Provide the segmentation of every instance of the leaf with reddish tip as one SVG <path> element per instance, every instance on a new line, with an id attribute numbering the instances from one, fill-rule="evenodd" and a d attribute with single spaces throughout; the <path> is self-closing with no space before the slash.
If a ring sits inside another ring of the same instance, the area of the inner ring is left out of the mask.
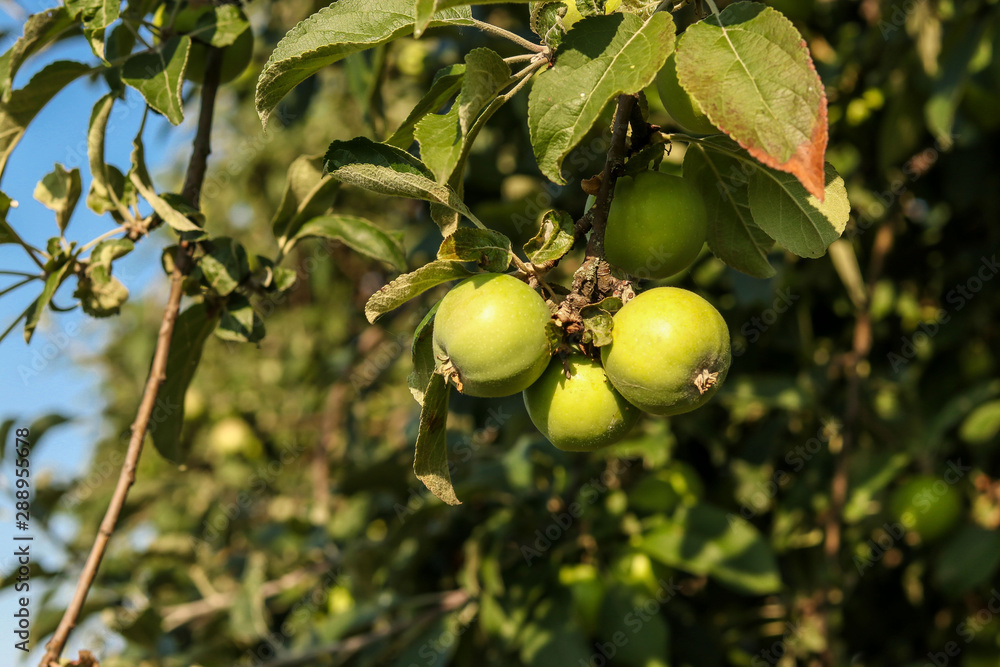
<path id="1" fill-rule="evenodd" d="M 792 23 L 779 12 L 760 3 L 741 2 L 730 5 L 717 17 L 711 17 L 688 28 L 679 41 L 676 58 L 679 81 L 715 125 L 731 136 L 762 164 L 794 175 L 810 193 L 822 201 L 825 187 L 824 166 L 828 135 L 827 98 L 805 42 Z"/>

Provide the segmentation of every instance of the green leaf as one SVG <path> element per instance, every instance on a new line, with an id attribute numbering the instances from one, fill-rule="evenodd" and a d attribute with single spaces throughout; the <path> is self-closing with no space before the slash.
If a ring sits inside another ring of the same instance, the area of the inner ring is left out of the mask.
<path id="1" fill-rule="evenodd" d="M 641 594 L 633 588 L 620 584 L 610 588 L 603 597 L 597 629 L 598 635 L 605 645 L 615 646 L 615 663 L 630 667 L 667 667 L 666 657 L 670 654 L 670 629 L 663 613 L 649 612 L 652 607 L 648 593 Z M 669 603 L 676 591 L 664 587 L 654 599 L 658 605 Z"/>
<path id="2" fill-rule="evenodd" d="M 31 304 L 26 312 L 26 318 L 24 330 L 25 342 L 29 344 L 43 311 L 50 303 L 52 298 L 67 276 L 71 263 L 65 260 L 61 265 L 54 269 L 47 277 L 42 291 L 38 298 Z"/>
<path id="3" fill-rule="evenodd" d="M 513 258 L 510 240 L 503 234 L 494 230 L 484 229 L 460 228 L 443 240 L 436 257 L 440 260 L 475 261 L 484 271 L 493 272 L 503 272 L 508 268 Z"/>
<path id="4" fill-rule="evenodd" d="M 531 141 L 541 172 L 553 181 L 562 185 L 566 182 L 561 173 L 563 159 L 591 128 L 608 102 L 620 94 L 635 94 L 650 84 L 674 48 L 675 28 L 669 12 L 659 12 L 645 20 L 633 14 L 616 14 L 591 17 L 578 22 L 566 36 L 556 52 L 555 65 L 536 77 L 528 101 L 528 123 Z"/>
<path id="5" fill-rule="evenodd" d="M 467 135 L 472 125 L 482 110 L 492 102 L 507 84 L 511 76 L 510 68 L 500 55 L 488 48 L 475 48 L 465 56 L 466 71 L 462 82 L 460 98 L 457 102 L 459 123 L 463 137 Z"/>
<path id="6" fill-rule="evenodd" d="M 419 121 L 429 114 L 433 114 L 443 107 L 461 88 L 465 70 L 465 64 L 454 64 L 439 70 L 436 74 L 429 90 L 421 99 L 389 139 L 385 143 L 403 149 L 408 149 L 414 140 L 414 131 Z"/>
<path id="7" fill-rule="evenodd" d="M 825 199 L 821 202 L 804 188 L 800 181 L 790 174 L 769 169 L 758 169 L 749 177 L 749 202 L 754 221 L 762 230 L 788 250 L 802 257 L 816 258 L 822 256 L 830 244 L 841 236 L 849 219 L 850 205 L 843 179 L 836 172 L 832 166 L 827 165 L 826 174 Z"/>
<path id="8" fill-rule="evenodd" d="M 471 51 L 465 58 L 465 74 L 461 81 L 461 91 L 449 111 L 444 114 L 428 114 L 417 123 L 414 135 L 420 144 L 421 158 L 434 174 L 438 183 L 448 183 L 453 189 L 459 186 L 451 180 L 453 175 L 458 176 L 470 142 L 476 138 L 469 134 L 473 123 L 484 109 L 491 104 L 510 79 L 510 68 L 496 52 L 485 48 L 479 48 Z"/>
<path id="9" fill-rule="evenodd" d="M 374 323 L 378 318 L 424 292 L 440 284 L 474 275 L 460 262 L 439 260 L 430 263 L 410 273 L 399 276 L 370 297 L 365 307 L 365 313 L 369 322 Z"/>
<path id="10" fill-rule="evenodd" d="M 420 146 L 421 159 L 430 170 L 438 183 L 446 183 L 454 172 L 459 163 L 463 150 L 464 139 L 458 121 L 461 94 L 450 109 L 446 114 L 428 114 L 417 123 L 414 135 Z"/>
<path id="11" fill-rule="evenodd" d="M 549 210 L 542 214 L 539 232 L 534 237 L 524 244 L 523 249 L 530 262 L 534 264 L 539 264 L 560 259 L 572 249 L 575 239 L 574 221 L 567 212 L 555 210 Z"/>
<path id="12" fill-rule="evenodd" d="M 824 195 L 824 157 L 828 140 L 826 95 L 803 38 L 788 19 L 776 10 L 754 1 L 730 4 L 721 14 L 721 21 L 714 16 L 689 27 L 679 41 L 677 53 L 677 73 L 682 87 L 689 92 L 714 125 L 728 134 L 764 165 L 795 175 L 813 196 L 820 198 Z"/>
<path id="13" fill-rule="evenodd" d="M 532 31 L 541 38 L 542 42 L 554 50 L 558 48 L 565 33 L 570 27 L 563 22 L 563 18 L 567 11 L 566 0 L 543 0 L 530 3 L 529 8 L 529 25 Z"/>
<path id="14" fill-rule="evenodd" d="M 66 0 L 66 8 L 74 19 L 82 18 L 86 27 L 92 30 L 107 28 L 119 18 L 121 5 L 120 0 Z"/>
<path id="15" fill-rule="evenodd" d="M 924 109 L 927 127 L 943 148 L 948 149 L 954 144 L 954 128 L 957 111 L 966 93 L 974 59 L 983 48 L 992 48 L 994 38 L 989 29 L 991 23 L 981 20 L 973 14 L 967 14 L 963 20 L 954 23 L 949 31 L 953 40 L 951 48 L 945 49 L 941 59 L 941 67 L 933 83 L 933 89 Z M 953 38 L 956 33 L 962 35 L 957 39 Z M 945 37 L 945 43 L 952 41 Z"/>
<path id="16" fill-rule="evenodd" d="M 101 214 L 116 209 L 114 197 L 117 192 L 110 182 L 109 170 L 105 160 L 105 141 L 107 126 L 116 97 L 113 93 L 109 93 L 98 100 L 94 107 L 90 118 L 87 141 L 89 162 L 92 180 L 87 199 L 87 206 L 96 213 Z"/>
<path id="17" fill-rule="evenodd" d="M 58 413 L 50 413 L 35 419 L 29 426 L 30 438 L 34 446 L 37 446 L 47 433 L 52 429 L 67 423 L 71 421 L 70 418 Z"/>
<path id="18" fill-rule="evenodd" d="M 223 4 L 215 7 L 213 13 L 205 13 L 199 20 L 195 28 L 198 32 L 198 40 L 219 48 L 223 48 L 231 45 L 245 32 L 250 29 L 250 24 L 240 7 L 234 4 Z"/>
<path id="19" fill-rule="evenodd" d="M 552 595 L 548 595 L 531 609 L 532 618 L 522 626 L 518 634 L 519 651 L 517 664 L 526 667 L 551 667 L 556 665 L 563 667 L 598 664 L 593 658 L 597 655 L 593 650 L 582 630 L 569 612 L 573 609 L 573 604 L 566 591 L 557 590 Z M 626 664 L 615 661 L 613 665 Z"/>
<path id="20" fill-rule="evenodd" d="M 67 61 L 57 61 L 47 66 L 39 72 L 22 88 L 11 93 L 8 101 L 0 102 L 0 176 L 4 171 L 9 157 L 35 115 L 63 88 L 69 83 L 89 71 L 90 67 L 82 63 Z"/>
<path id="21" fill-rule="evenodd" d="M 529 0 L 416 0 L 416 17 L 414 35 L 419 38 L 431 22 L 433 16 L 438 12 L 455 7 L 472 5 L 505 4 L 516 2 L 524 3 Z"/>
<path id="22" fill-rule="evenodd" d="M 255 312 L 250 302 L 244 295 L 235 294 L 228 300 L 219 322 L 214 332 L 217 337 L 227 341 L 256 343 L 263 339 L 266 331 L 262 320 Z"/>
<path id="23" fill-rule="evenodd" d="M 940 589 L 955 597 L 995 580 L 995 574 L 1000 564 L 1000 530 L 987 530 L 977 526 L 967 525 L 962 528 L 948 543 L 944 548 L 937 563 L 934 575 Z"/>
<path id="24" fill-rule="evenodd" d="M 178 200 L 157 195 L 145 164 L 141 130 L 134 140 L 129 178 L 136 190 L 150 205 L 156 214 L 177 232 L 188 232 L 201 231 L 203 229 L 170 203 Z M 184 207 L 191 210 L 195 210 L 185 201 Z"/>
<path id="25" fill-rule="evenodd" d="M 325 158 L 325 170 L 340 181 L 382 194 L 419 199 L 442 204 L 474 221 L 478 221 L 451 187 L 435 182 L 433 173 L 421 162 L 401 149 L 385 144 L 377 143 L 367 138 L 359 137 L 348 141 L 334 141 L 330 146 Z M 452 233 L 454 229 L 442 228 L 444 234 Z"/>
<path id="26" fill-rule="evenodd" d="M 430 310 L 415 329 L 411 347 L 412 370 L 406 380 L 411 393 L 417 402 L 423 406 L 425 390 L 435 372 L 436 364 L 433 349 L 433 334 L 434 318 L 441 302 L 437 302 Z"/>
<path id="27" fill-rule="evenodd" d="M 191 306 L 179 315 L 175 324 L 166 366 L 166 377 L 156 397 L 162 419 L 150 423 L 149 430 L 154 446 L 163 457 L 175 463 L 181 463 L 187 458 L 189 442 L 182 441 L 181 434 L 184 418 L 184 397 L 200 361 L 204 343 L 215 328 L 219 316 L 209 314 L 204 303 L 198 303 Z"/>
<path id="28" fill-rule="evenodd" d="M 34 192 L 34 198 L 51 210 L 55 212 L 60 233 L 64 232 L 79 199 L 82 193 L 82 184 L 80 172 L 78 168 L 67 171 L 62 165 L 57 163 L 54 170 L 45 176 L 38 184 Z"/>
<path id="29" fill-rule="evenodd" d="M 672 567 L 676 567 L 697 575 L 708 575 L 738 592 L 755 595 L 777 592 L 781 587 L 780 575 L 773 552 L 757 529 L 740 517 L 710 505 L 700 504 L 690 507 L 682 507 L 663 524 L 655 527 L 643 536 L 639 548 L 652 558 Z"/>
<path id="30" fill-rule="evenodd" d="M 108 275 L 110 274 L 113 261 L 130 253 L 134 248 L 134 244 L 131 240 L 123 238 L 106 240 L 99 243 L 95 246 L 90 256 L 88 270 L 94 270 L 99 267 Z"/>
<path id="31" fill-rule="evenodd" d="M 287 33 L 278 44 L 265 65 L 257 82 L 255 107 L 265 128 L 271 114 L 278 103 L 292 88 L 321 69 L 349 55 L 412 33 L 416 17 L 415 0 L 386 0 L 376 3 L 366 0 L 340 0 L 312 15 Z M 453 25 L 472 25 L 471 12 L 467 9 L 455 9 L 442 12 L 428 22 L 428 26 Z"/>
<path id="32" fill-rule="evenodd" d="M 640 16 L 647 17 L 657 9 L 661 3 L 661 0 L 624 0 L 620 2 L 620 9 L 624 11 L 640 15 Z M 608 0 L 607 5 L 611 5 L 611 0 Z"/>
<path id="33" fill-rule="evenodd" d="M 220 296 L 230 295 L 250 273 L 248 257 L 245 249 L 239 242 L 227 237 L 212 238 L 212 250 L 198 260 L 198 265 L 208 285 Z"/>
<path id="34" fill-rule="evenodd" d="M 183 76 L 191 44 L 190 38 L 185 35 L 172 37 L 152 52 L 138 53 L 130 57 L 123 65 L 121 75 L 124 82 L 141 93 L 149 106 L 166 117 L 171 124 L 178 125 L 183 121 L 183 103 L 182 96 Z"/>
<path id="35" fill-rule="evenodd" d="M 427 385 L 422 406 L 414 460 L 414 471 L 416 476 L 437 498 L 450 505 L 461 505 L 452 485 L 448 462 L 448 454 L 446 436 L 449 388 L 443 376 L 434 373 Z"/>
<path id="36" fill-rule="evenodd" d="M 74 292 L 74 297 L 78 299 L 84 312 L 93 317 L 100 318 L 118 314 L 122 305 L 126 302 L 129 296 L 129 291 L 116 277 L 110 276 L 103 282 L 96 282 L 86 277 L 81 277 Z"/>
<path id="37" fill-rule="evenodd" d="M 580 313 L 584 327 L 584 334 L 582 342 L 591 343 L 596 347 L 602 347 L 612 343 L 612 332 L 614 324 L 612 314 L 595 303 L 582 308 Z"/>
<path id="38" fill-rule="evenodd" d="M 128 299 L 129 291 L 119 280 L 111 275 L 113 261 L 131 252 L 134 248 L 134 243 L 128 239 L 121 238 L 103 241 L 95 246 L 91 253 L 85 273 L 78 278 L 78 284 L 73 296 L 79 299 L 84 312 L 94 317 L 105 317 L 119 313 L 122 304 Z"/>
<path id="39" fill-rule="evenodd" d="M 325 238 L 340 241 L 352 249 L 366 256 L 386 263 L 400 271 L 406 271 L 406 260 L 404 251 L 398 242 L 370 221 L 359 217 L 343 215 L 328 215 L 314 218 L 301 227 L 293 239 L 295 241 L 311 237 Z"/>
<path id="40" fill-rule="evenodd" d="M 967 416 L 960 427 L 959 434 L 964 442 L 975 445 L 983 445 L 996 440 L 1000 429 L 1000 400 L 995 400 L 980 405 Z"/>
<path id="41" fill-rule="evenodd" d="M 7 104 L 12 98 L 14 77 L 21 66 L 29 57 L 54 41 L 68 29 L 74 25 L 74 19 L 65 7 L 59 7 L 31 15 L 25 22 L 22 35 L 7 52 L 0 56 L 0 100 Z"/>
<path id="42" fill-rule="evenodd" d="M 320 156 L 301 155 L 289 165 L 285 189 L 277 211 L 271 224 L 275 238 L 282 249 L 294 237 L 305 222 L 328 211 L 335 199 L 339 182 L 324 173 L 324 158 Z"/>
<path id="43" fill-rule="evenodd" d="M 748 177 L 744 170 L 745 166 L 737 159 L 722 152 L 708 151 L 699 142 L 690 146 L 684 158 L 684 178 L 698 189 L 705 203 L 708 216 L 707 240 L 710 248 L 717 257 L 731 267 L 758 278 L 769 278 L 776 272 L 766 257 L 775 242 L 755 224 L 750 211 Z"/>

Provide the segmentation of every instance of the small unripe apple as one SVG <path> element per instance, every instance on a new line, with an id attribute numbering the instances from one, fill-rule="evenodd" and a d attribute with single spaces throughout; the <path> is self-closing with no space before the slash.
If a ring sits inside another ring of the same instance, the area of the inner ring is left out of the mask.
<path id="1" fill-rule="evenodd" d="M 591 451 L 611 445 L 621 440 L 635 424 L 640 415 L 639 410 L 627 402 L 609 382 L 600 363 L 587 357 L 574 355 L 568 358 L 569 378 L 560 359 L 554 359 L 540 379 L 524 391 L 524 400 L 529 416 L 536 427 L 556 448 L 567 451 Z"/>
<path id="2" fill-rule="evenodd" d="M 907 530 L 912 530 L 925 540 L 932 540 L 942 536 L 954 527 L 958 520 L 961 512 L 961 500 L 954 488 L 943 479 L 922 475 L 910 479 L 892 493 L 890 504 L 891 510 Z"/>
<path id="3" fill-rule="evenodd" d="M 212 454 L 220 456 L 230 456 L 241 454 L 250 459 L 260 458 L 263 454 L 262 444 L 249 424 L 239 417 L 227 417 L 213 424 L 208 436 L 208 442 L 209 450 Z"/>
<path id="4" fill-rule="evenodd" d="M 539 378 L 548 364 L 550 353 L 546 327 L 551 318 L 549 308 L 539 295 L 525 283 L 509 275 L 489 273 L 476 275 L 459 283 L 441 301 L 434 320 L 433 347 L 438 368 L 464 394 L 480 397 L 501 397 L 521 392 Z"/>
<path id="5" fill-rule="evenodd" d="M 165 22 L 171 17 L 172 7 L 168 4 L 161 5 L 154 16 L 154 25 L 159 28 L 169 28 L 172 34 L 188 34 L 194 32 L 184 73 L 184 79 L 199 84 L 203 83 L 207 61 L 209 45 L 198 37 L 203 26 L 198 24 L 205 16 L 214 14 L 214 6 L 211 2 L 197 6 L 186 5 L 177 11 L 172 26 L 164 26 Z M 220 83 L 227 83 L 242 74 L 247 68 L 252 60 L 254 41 L 253 32 L 249 28 L 243 32 L 229 45 L 223 48 Z"/>
<path id="6" fill-rule="evenodd" d="M 611 344 L 601 348 L 605 371 L 614 386 L 627 401 L 645 411 L 657 415 L 675 415 L 691 411 L 705 404 L 717 391 L 725 379 L 731 363 L 730 337 L 725 320 L 713 306 L 693 292 L 673 287 L 660 287 L 641 293 L 615 314 Z"/>
<path id="7" fill-rule="evenodd" d="M 683 178 L 656 171 L 646 171 L 631 177 L 625 177 L 618 180 L 608 216 L 605 235 L 605 256 L 611 264 L 638 278 L 659 279 L 671 276 L 689 267 L 701 251 L 707 236 L 707 211 L 700 193 Z"/>
<path id="8" fill-rule="evenodd" d="M 698 104 L 681 85 L 678 79 L 675 54 L 673 52 L 667 59 L 665 64 L 656 77 L 656 85 L 662 104 L 676 123 L 689 132 L 696 134 L 716 134 L 720 132 L 711 122 Z"/>

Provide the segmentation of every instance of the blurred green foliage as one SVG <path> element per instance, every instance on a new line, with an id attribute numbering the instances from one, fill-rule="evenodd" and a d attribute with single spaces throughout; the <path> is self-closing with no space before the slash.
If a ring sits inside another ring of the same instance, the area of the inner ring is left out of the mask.
<path id="1" fill-rule="evenodd" d="M 593 456 L 558 452 L 532 428 L 518 396 L 490 401 L 453 395 L 448 436 L 459 507 L 444 506 L 420 485 L 411 470 L 419 409 L 408 391 L 410 333 L 443 290 L 424 295 L 372 327 L 362 315 L 365 299 L 393 276 L 386 268 L 332 242 L 306 241 L 293 250 L 298 280 L 292 290 L 255 305 L 268 330 L 259 346 L 210 339 L 188 397 L 183 439 L 192 456 L 178 468 L 148 446 L 116 536 L 85 611 L 103 630 L 89 635 L 105 667 L 148 665 L 632 666 L 809 665 L 1000 665 L 1000 375 L 998 371 L 1000 168 L 995 158 L 1000 102 L 1000 5 L 988 0 L 778 2 L 805 35 L 830 99 L 831 160 L 846 180 L 854 209 L 848 231 L 829 256 L 809 262 L 779 252 L 773 280 L 752 280 L 705 254 L 689 272 L 672 280 L 717 303 L 733 334 L 735 363 L 715 402 L 670 421 L 649 418 L 621 445 Z M 450 28 L 353 56 L 293 90 L 266 136 L 253 109 L 253 73 L 224 89 L 204 207 L 208 229 L 237 238 L 252 253 L 274 253 L 269 222 L 281 199 L 287 166 L 300 155 L 321 153 L 333 139 L 390 134 L 443 66 L 484 44 L 510 56 L 507 43 Z M 89 470 L 71 485 L 42 487 L 34 507 L 46 521 L 63 514 L 75 522 L 65 571 L 36 574 L 58 585 L 72 584 L 108 502 L 150 358 L 161 303 L 130 303 L 113 323 L 113 341 L 93 364 L 103 373 L 109 430 L 126 435 L 97 443 Z M 575 178 L 563 189 L 549 185 L 538 173 L 527 139 L 523 96 L 500 110 L 475 144 L 465 198 L 484 221 L 523 243 L 535 233 L 538 214 L 552 206 L 581 214 L 585 196 L 575 183 L 600 171 L 607 137 L 601 124 L 568 160 Z M 334 208 L 402 232 L 412 267 L 432 256 L 441 238 L 424 205 L 343 188 Z M 284 33 L 323 2 L 256 2 L 248 9 L 259 27 L 255 72 Z M 910 528 L 893 498 L 919 477 L 928 483 L 911 500 L 911 515 L 957 509 L 928 536 Z M 527 12 L 521 4 L 487 9 L 490 22 L 526 33 Z M 58 622 L 61 596 L 48 596 L 34 630 L 41 637 Z M 650 88 L 651 122 L 671 123 Z M 666 161 L 680 165 L 679 145 Z"/>

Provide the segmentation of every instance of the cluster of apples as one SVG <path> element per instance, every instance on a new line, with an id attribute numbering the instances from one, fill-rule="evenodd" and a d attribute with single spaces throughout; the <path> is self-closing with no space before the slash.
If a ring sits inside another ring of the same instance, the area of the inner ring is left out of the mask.
<path id="1" fill-rule="evenodd" d="M 569 451 L 590 451 L 614 444 L 626 436 L 643 411 L 656 415 L 677 415 L 703 406 L 723 383 L 731 362 L 730 337 L 725 320 L 711 304 L 691 291 L 661 286 L 638 294 L 613 316 L 612 342 L 599 348 L 599 359 L 577 352 L 552 357 L 546 328 L 553 315 L 542 297 L 524 282 L 506 274 L 485 273 L 463 280 L 442 299 L 435 316 L 433 344 L 438 369 L 464 394 L 481 397 L 502 397 L 521 392 L 533 424 L 557 448 Z M 706 210 L 698 192 L 682 178 L 650 170 L 618 181 L 606 226 L 605 243 L 607 261 L 630 275 L 645 278 L 664 278 L 691 266 L 705 243 Z"/>

